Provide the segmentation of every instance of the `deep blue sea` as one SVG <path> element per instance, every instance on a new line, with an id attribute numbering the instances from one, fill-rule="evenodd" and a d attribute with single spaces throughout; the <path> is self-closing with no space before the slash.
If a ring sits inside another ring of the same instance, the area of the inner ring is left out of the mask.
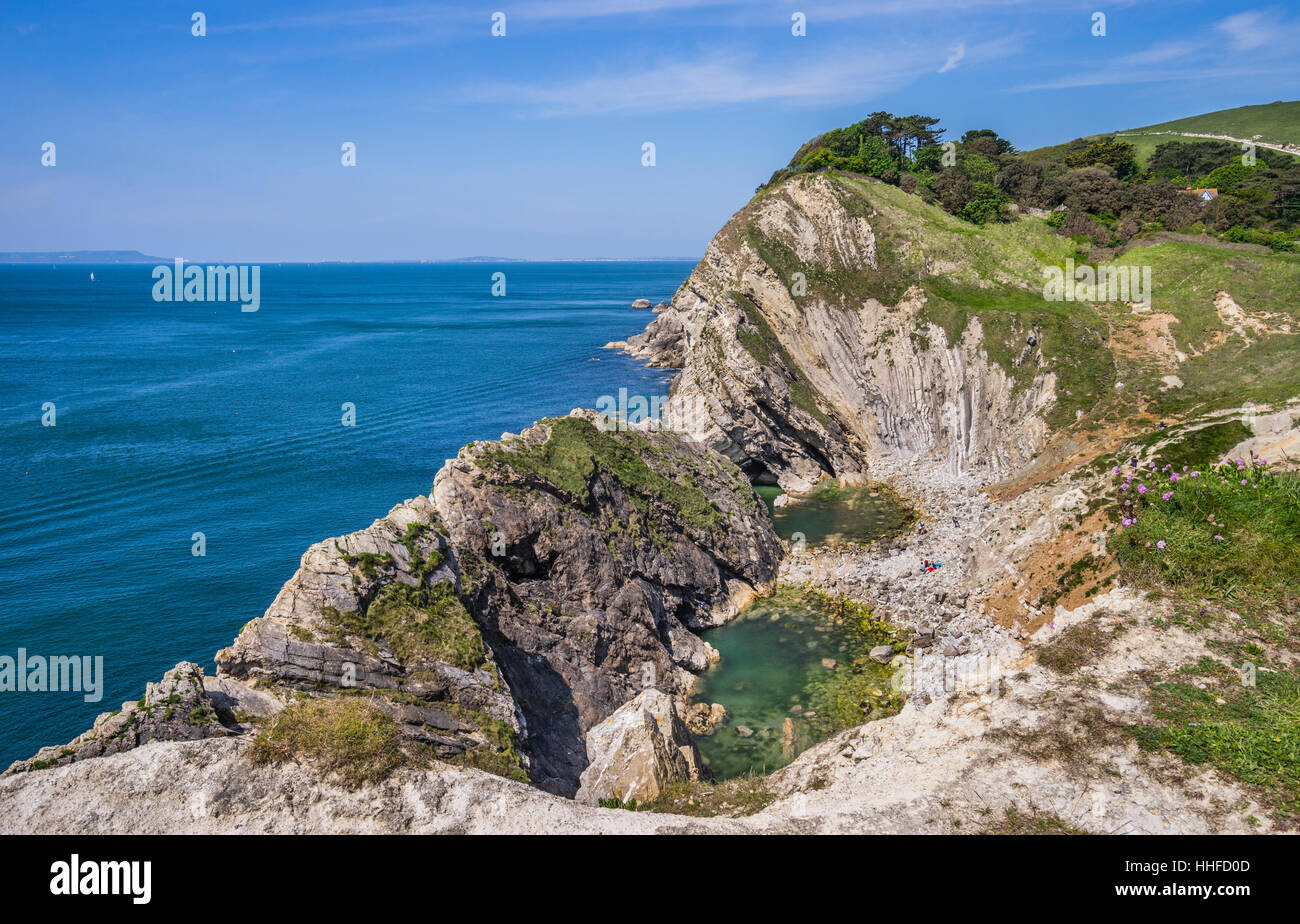
<path id="1" fill-rule="evenodd" d="M 690 263 L 423 264 L 419 265 L 262 265 L 260 310 L 242 313 L 238 302 L 155 303 L 150 266 L 0 266 L 0 432 L 5 486 L 0 494 L 0 654 L 103 656 L 104 699 L 89 704 L 76 692 L 0 692 L 0 769 L 45 745 L 63 743 L 89 727 L 96 715 L 142 696 L 144 685 L 183 659 L 211 668 L 214 651 L 229 644 L 244 623 L 262 614 L 311 543 L 365 527 L 403 499 L 429 492 L 435 472 L 467 442 L 518 431 L 540 417 L 593 406 L 602 394 L 665 394 L 668 375 L 601 346 L 641 330 L 652 315 L 629 307 L 634 298 L 667 299 L 691 270 Z M 491 275 L 506 272 L 506 296 L 491 296 Z M 193 533 L 206 534 L 206 556 L 191 554 Z M 355 427 L 342 426 L 344 402 L 355 405 Z M 46 402 L 55 404 L 55 426 L 41 425 Z"/>

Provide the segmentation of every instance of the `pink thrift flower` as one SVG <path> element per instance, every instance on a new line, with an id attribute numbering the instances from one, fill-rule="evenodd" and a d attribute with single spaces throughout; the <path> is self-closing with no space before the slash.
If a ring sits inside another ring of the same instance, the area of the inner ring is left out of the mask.
<path id="1" fill-rule="evenodd" d="M 1146 486 L 1142 483 L 1138 488 L 1139 494 L 1145 494 L 1147 490 Z"/>
<path id="2" fill-rule="evenodd" d="M 1165 540 L 1159 540 L 1157 543 L 1157 547 L 1160 549 L 1164 549 L 1166 545 Z"/>
<path id="3" fill-rule="evenodd" d="M 1162 495 L 1162 499 L 1166 501 L 1170 499 L 1173 495 L 1172 492 L 1167 492 Z"/>
<path id="4" fill-rule="evenodd" d="M 1224 541 L 1224 537 L 1221 535 L 1216 534 L 1214 537 L 1215 541 Z"/>

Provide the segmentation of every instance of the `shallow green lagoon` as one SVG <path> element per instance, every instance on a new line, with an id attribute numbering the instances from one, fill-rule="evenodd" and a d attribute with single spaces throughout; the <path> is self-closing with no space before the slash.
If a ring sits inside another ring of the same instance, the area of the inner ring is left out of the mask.
<path id="1" fill-rule="evenodd" d="M 775 486 L 761 486 L 756 489 L 767 505 L 779 535 L 789 540 L 794 533 L 802 533 L 808 546 L 869 542 L 897 531 L 908 522 L 910 513 L 898 498 L 886 489 L 866 487 L 846 487 L 829 480 L 805 495 L 792 496 L 789 504 L 780 508 L 773 507 L 774 500 L 783 492 Z"/>
<path id="2" fill-rule="evenodd" d="M 787 764 L 804 749 L 846 727 L 891 713 L 898 706 L 889 685 L 890 669 L 865 657 L 872 646 L 891 643 L 892 634 L 869 617 L 864 608 L 834 603 L 819 597 L 787 589 L 755 602 L 731 623 L 702 634 L 721 653 L 721 660 L 701 676 L 693 701 L 725 705 L 729 718 L 710 735 L 695 736 L 703 757 L 717 779 L 727 779 L 750 772 L 769 772 Z M 823 658 L 835 661 L 834 669 L 823 665 Z"/>

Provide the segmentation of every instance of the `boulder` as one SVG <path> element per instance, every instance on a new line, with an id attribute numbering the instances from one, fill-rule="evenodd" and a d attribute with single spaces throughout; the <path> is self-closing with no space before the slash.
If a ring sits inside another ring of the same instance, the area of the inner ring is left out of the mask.
<path id="1" fill-rule="evenodd" d="M 643 310 L 647 310 L 651 309 L 653 304 L 649 299 L 644 298 L 640 298 L 633 301 L 631 307 L 635 309 Z"/>
<path id="2" fill-rule="evenodd" d="M 658 689 L 647 689 L 586 733 L 586 745 L 589 764 L 581 776 L 576 799 L 593 805 L 604 799 L 617 799 L 624 803 L 652 801 L 671 783 L 698 779 L 702 762 L 688 730 L 678 715 L 672 698 Z"/>
<path id="3" fill-rule="evenodd" d="M 203 681 L 205 690 L 220 720 L 227 725 L 241 722 L 241 716 L 260 718 L 268 717 L 278 712 L 284 707 L 284 703 L 271 693 L 254 688 L 228 677 L 212 677 L 204 676 Z"/>

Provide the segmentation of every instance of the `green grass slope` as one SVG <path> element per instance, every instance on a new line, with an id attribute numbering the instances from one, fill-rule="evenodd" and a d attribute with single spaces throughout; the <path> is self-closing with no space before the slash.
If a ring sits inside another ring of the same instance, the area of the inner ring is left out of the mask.
<path id="1" fill-rule="evenodd" d="M 1300 144 L 1300 101 L 1277 101 L 1269 104 L 1245 106 L 1197 115 L 1143 127 L 1124 130 L 1128 132 L 1187 132 L 1229 135 L 1236 138 L 1251 139 L 1279 144 Z"/>
<path id="2" fill-rule="evenodd" d="M 1055 233 L 1045 220 L 1026 216 L 1009 223 L 973 225 L 892 185 L 833 171 L 828 174 L 849 214 L 868 219 L 878 240 L 878 268 L 866 270 L 828 269 L 802 263 L 788 245 L 763 233 L 756 220 L 758 208 L 767 196 L 780 196 L 791 179 L 764 190 L 723 231 L 736 243 L 745 240 L 788 284 L 796 271 L 806 274 L 809 296 L 851 306 L 871 297 L 895 305 L 912 286 L 920 286 L 928 300 L 921 317 L 940 326 L 951 343 L 960 338 L 973 317 L 980 320 L 987 354 L 1021 384 L 1027 385 L 1042 369 L 1020 361 L 1029 331 L 1036 331 L 1049 370 L 1057 375 L 1058 402 L 1047 420 L 1055 429 L 1104 427 L 1122 418 L 1188 419 L 1246 402 L 1272 403 L 1300 393 L 1300 255 L 1239 250 L 1180 240 L 1142 240 L 1105 265 L 1151 267 L 1151 311 L 1139 312 L 1124 304 L 1049 301 L 1044 298 L 1044 270 L 1073 258 L 1078 266 L 1092 263 L 1071 239 Z M 1220 291 L 1228 293 L 1251 321 L 1242 334 L 1215 306 Z M 1166 377 L 1175 375 L 1183 384 L 1172 387 Z"/>
<path id="3" fill-rule="evenodd" d="M 1136 161 L 1144 168 L 1148 165 L 1156 146 L 1172 141 L 1191 141 L 1206 140 L 1176 133 L 1188 132 L 1229 136 L 1234 138 L 1251 139 L 1276 144 L 1300 144 L 1300 101 L 1280 101 L 1267 104 L 1246 106 L 1197 115 L 1152 125 L 1087 136 L 1082 139 L 1091 143 L 1115 134 L 1134 146 Z M 1023 152 L 1028 161 L 1043 162 L 1058 160 L 1071 141 Z M 1258 156 L 1271 163 L 1286 163 L 1295 156 L 1267 149 Z M 1172 132 L 1177 134 L 1142 134 L 1155 132 Z"/>

